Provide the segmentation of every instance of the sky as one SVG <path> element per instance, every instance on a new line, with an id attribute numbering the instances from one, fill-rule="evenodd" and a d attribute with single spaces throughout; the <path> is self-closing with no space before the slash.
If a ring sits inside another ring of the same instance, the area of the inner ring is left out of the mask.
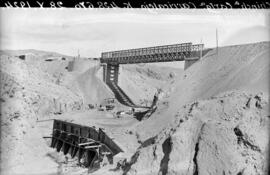
<path id="1" fill-rule="evenodd" d="M 81 56 L 86 57 L 100 57 L 101 52 L 108 51 L 127 49 L 191 42 L 194 44 L 204 43 L 207 48 L 212 47 L 216 47 L 216 28 L 218 31 L 218 46 L 232 45 L 270 40 L 269 34 L 270 28 L 270 16 L 269 10 L 197 10 L 193 9 L 185 10 L 156 10 L 134 9 L 127 10 L 121 9 L 1 9 L 0 11 L 0 49 L 7 49 L 17 50 L 26 49 L 33 49 L 58 52 L 64 54 L 73 56 L 78 54 L 78 49 Z"/>

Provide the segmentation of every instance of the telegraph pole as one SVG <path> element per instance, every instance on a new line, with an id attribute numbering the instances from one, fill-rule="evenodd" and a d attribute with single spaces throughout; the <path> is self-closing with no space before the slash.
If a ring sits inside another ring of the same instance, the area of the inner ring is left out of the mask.
<path id="1" fill-rule="evenodd" d="M 78 48 L 78 58 L 79 60 L 80 56 L 79 50 L 80 51 Z"/>
<path id="2" fill-rule="evenodd" d="M 218 54 L 218 29 L 216 27 L 216 44 L 217 56 Z"/>
<path id="3" fill-rule="evenodd" d="M 200 60 L 202 57 L 202 51 L 203 47 L 202 49 L 202 44 L 203 42 L 201 37 L 201 41 L 200 45 L 201 43 L 200 56 Z"/>

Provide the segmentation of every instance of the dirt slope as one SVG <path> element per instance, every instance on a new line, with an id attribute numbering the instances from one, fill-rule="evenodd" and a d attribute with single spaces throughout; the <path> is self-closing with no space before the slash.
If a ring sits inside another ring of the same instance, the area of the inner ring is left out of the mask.
<path id="1" fill-rule="evenodd" d="M 250 91 L 254 93 L 263 92 L 268 96 L 269 82 L 269 70 L 270 66 L 269 53 L 270 42 L 261 42 L 263 43 L 258 43 L 243 45 L 223 47 L 218 49 L 218 56 L 215 50 L 210 51 L 207 55 L 184 72 L 184 75 L 174 78 L 178 80 L 168 86 L 163 100 L 159 102 L 159 106 L 157 112 L 148 120 L 147 120 L 136 128 L 139 132 L 143 128 L 148 128 L 143 130 L 145 132 L 139 133 L 143 140 L 153 136 L 152 134 L 156 133 L 166 126 L 166 124 L 172 121 L 178 108 L 189 102 L 199 99 L 204 99 L 223 92 L 235 89 Z"/>
<path id="2" fill-rule="evenodd" d="M 142 65 L 121 65 L 120 68 L 119 81 L 119 85 L 126 93 L 135 103 L 136 104 L 146 105 L 150 106 L 152 102 L 154 94 L 156 93 L 158 88 L 164 89 L 163 88 L 168 85 L 167 84 L 175 80 L 175 77 L 180 75 L 183 73 L 183 69 L 180 68 L 178 69 L 170 67 L 160 67 L 153 65 L 149 64 L 146 64 Z"/>
<path id="3" fill-rule="evenodd" d="M 174 116 L 175 119 L 173 123 L 154 137 L 146 140 L 132 157 L 128 164 L 123 167 L 123 174 L 141 174 L 145 175 L 156 174 L 207 174 L 267 174 L 267 170 L 269 146 L 268 147 L 269 137 L 269 125 L 270 123 L 267 108 L 269 104 L 263 94 L 254 95 L 242 92 L 227 92 L 209 99 L 190 103 L 180 108 Z"/>
<path id="4" fill-rule="evenodd" d="M 219 48 L 218 53 L 214 50 L 210 52 L 198 62 L 185 71 L 183 76 L 178 77 L 178 80 L 168 86 L 164 98 L 158 103 L 158 109 L 151 118 L 142 122 L 132 129 L 143 143 L 136 153 L 132 156 L 127 164 L 123 166 L 123 173 L 132 174 L 228 174 L 267 174 L 267 166 L 269 146 L 269 107 L 269 62 L 270 42 L 263 42 L 251 44 Z"/>
<path id="5" fill-rule="evenodd" d="M 115 96 L 114 95 L 106 85 L 96 76 L 97 72 L 100 68 L 100 66 L 97 66 L 93 67 L 88 69 L 88 70 L 76 77 L 76 82 L 77 80 L 80 89 L 83 95 L 84 100 L 86 104 L 100 104 L 107 98 L 112 98 Z"/>
<path id="6" fill-rule="evenodd" d="M 82 109 L 82 99 L 67 88 L 56 83 L 56 78 L 45 72 L 36 64 L 29 64 L 29 62 L 22 60 L 16 57 L 1 55 L 0 66 L 1 64 L 1 173 L 6 174 L 40 174 L 57 173 L 58 164 L 46 155 L 50 149 L 49 149 L 36 126 L 36 122 L 47 116 L 55 113 L 73 111 Z"/>

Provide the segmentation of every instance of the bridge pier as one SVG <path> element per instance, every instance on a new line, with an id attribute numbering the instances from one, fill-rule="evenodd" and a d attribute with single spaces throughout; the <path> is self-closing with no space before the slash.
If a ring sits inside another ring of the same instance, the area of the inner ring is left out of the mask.
<path id="1" fill-rule="evenodd" d="M 106 83 L 107 67 L 107 64 L 103 63 L 101 65 L 103 68 L 103 81 Z"/>
<path id="2" fill-rule="evenodd" d="M 103 67 L 103 80 L 109 87 L 113 92 L 115 94 L 115 98 L 121 103 L 128 106 L 132 107 L 136 106 L 135 105 L 132 101 L 118 85 L 119 71 L 119 64 L 111 64 L 107 63 L 102 65 Z"/>
<path id="3" fill-rule="evenodd" d="M 108 84 L 114 82 L 116 84 L 118 84 L 119 67 L 119 64 L 114 64 L 116 65 L 110 64 L 104 64 L 103 67 L 103 77 L 104 83 L 105 81 L 107 85 Z"/>

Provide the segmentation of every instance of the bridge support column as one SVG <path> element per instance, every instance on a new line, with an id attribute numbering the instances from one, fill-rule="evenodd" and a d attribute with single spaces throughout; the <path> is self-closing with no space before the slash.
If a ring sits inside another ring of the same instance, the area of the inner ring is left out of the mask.
<path id="1" fill-rule="evenodd" d="M 112 64 L 107 64 L 106 68 L 106 72 L 105 81 L 107 84 L 113 82 L 116 84 L 118 84 L 118 80 L 119 68 L 119 64 L 114 65 Z"/>
<path id="2" fill-rule="evenodd" d="M 103 81 L 106 82 L 107 70 L 107 64 L 102 64 L 103 70 Z"/>

